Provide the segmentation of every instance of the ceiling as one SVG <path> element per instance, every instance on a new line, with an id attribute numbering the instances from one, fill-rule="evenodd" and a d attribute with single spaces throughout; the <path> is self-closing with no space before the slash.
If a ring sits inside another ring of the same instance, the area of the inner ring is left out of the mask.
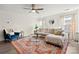
<path id="1" fill-rule="evenodd" d="M 39 11 L 42 16 L 52 15 L 55 14 L 63 12 L 70 10 L 75 10 L 73 9 L 79 8 L 79 4 L 37 4 L 37 6 L 35 7 L 44 8 L 44 10 Z M 23 8 L 27 7 L 25 8 L 31 8 L 31 4 L 0 4 L 0 10 L 5 11 L 13 12 L 22 13 L 26 13 L 26 14 L 30 11 Z"/>

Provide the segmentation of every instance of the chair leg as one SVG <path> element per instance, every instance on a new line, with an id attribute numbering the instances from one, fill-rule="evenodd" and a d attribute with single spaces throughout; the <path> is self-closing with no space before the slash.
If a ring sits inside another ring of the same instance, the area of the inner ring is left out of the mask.
<path id="1" fill-rule="evenodd" d="M 10 42 L 8 40 L 4 40 L 5 43 Z"/>
<path id="2" fill-rule="evenodd" d="M 4 42 L 7 42 L 5 39 Z"/>
<path id="3" fill-rule="evenodd" d="M 7 42 L 7 39 L 5 39 L 4 42 Z"/>

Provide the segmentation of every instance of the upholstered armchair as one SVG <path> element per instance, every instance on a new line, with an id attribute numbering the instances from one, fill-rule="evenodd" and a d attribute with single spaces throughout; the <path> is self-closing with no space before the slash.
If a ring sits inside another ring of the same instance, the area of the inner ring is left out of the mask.
<path id="1" fill-rule="evenodd" d="M 6 30 L 4 28 L 3 33 L 5 41 L 9 41 L 16 40 L 19 38 L 19 32 L 12 32 L 15 34 L 6 33 Z"/>

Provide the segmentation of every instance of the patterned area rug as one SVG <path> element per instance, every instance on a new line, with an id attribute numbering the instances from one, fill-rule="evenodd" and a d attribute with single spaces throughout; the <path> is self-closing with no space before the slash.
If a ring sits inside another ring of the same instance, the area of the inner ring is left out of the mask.
<path id="1" fill-rule="evenodd" d="M 47 44 L 42 40 L 38 39 L 38 41 L 33 38 L 31 39 L 30 39 L 25 38 L 21 39 L 14 41 L 11 42 L 12 44 L 16 49 L 18 53 L 23 54 L 61 54 L 62 49 L 58 47 L 48 44 Z"/>

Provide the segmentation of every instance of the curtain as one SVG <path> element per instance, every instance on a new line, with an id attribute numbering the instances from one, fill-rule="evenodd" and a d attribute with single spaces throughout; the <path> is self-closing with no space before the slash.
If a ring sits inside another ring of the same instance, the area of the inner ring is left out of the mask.
<path id="1" fill-rule="evenodd" d="M 76 16 L 74 13 L 72 16 L 71 27 L 70 28 L 72 39 L 75 39 L 75 34 L 77 29 L 77 25 Z"/>

